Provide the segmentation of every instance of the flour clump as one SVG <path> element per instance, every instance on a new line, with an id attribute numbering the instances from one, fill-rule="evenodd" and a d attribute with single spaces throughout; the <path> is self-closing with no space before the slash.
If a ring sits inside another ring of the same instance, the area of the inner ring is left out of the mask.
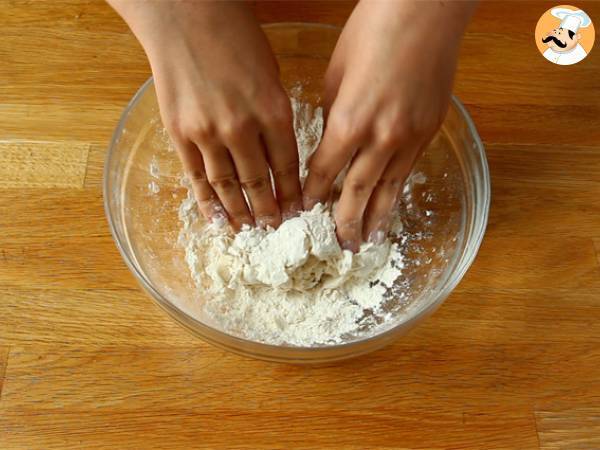
<path id="1" fill-rule="evenodd" d="M 214 325 L 226 332 L 247 339 L 275 345 L 314 346 L 341 343 L 368 331 L 385 319 L 387 303 L 395 292 L 394 285 L 404 266 L 404 254 L 399 239 L 403 225 L 398 215 L 394 217 L 390 239 L 381 244 L 363 243 L 356 254 L 340 248 L 336 238 L 334 222 L 330 210 L 319 203 L 311 210 L 283 222 L 277 230 L 246 227 L 236 234 L 222 224 L 205 222 L 198 214 L 190 189 L 179 210 L 179 217 L 182 224 L 179 241 L 185 250 L 185 257 L 192 278 L 199 291 L 205 315 Z M 295 129 L 299 152 L 301 180 L 306 177 L 306 162 L 317 146 L 323 130 L 322 111 L 292 98 Z"/>

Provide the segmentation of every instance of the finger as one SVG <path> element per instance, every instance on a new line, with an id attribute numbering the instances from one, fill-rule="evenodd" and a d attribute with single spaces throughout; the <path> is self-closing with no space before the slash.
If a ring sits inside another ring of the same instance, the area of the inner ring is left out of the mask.
<path id="1" fill-rule="evenodd" d="M 318 148 L 311 158 L 309 164 L 309 172 L 303 188 L 303 201 L 305 209 L 311 209 L 317 203 L 325 203 L 329 196 L 332 185 L 340 172 L 351 159 L 353 155 L 359 147 L 359 136 L 352 133 L 347 133 L 330 121 L 326 129 L 322 140 Z"/>
<path id="2" fill-rule="evenodd" d="M 266 148 L 268 162 L 270 166 L 274 181 L 277 200 L 283 220 L 297 215 L 302 209 L 302 194 L 299 176 L 299 169 L 298 152 L 292 123 L 291 120 L 288 124 L 282 124 L 281 128 L 270 127 L 265 129 L 263 136 Z"/>
<path id="3" fill-rule="evenodd" d="M 270 226 L 274 228 L 280 225 L 281 219 L 279 208 L 274 196 L 272 187 L 271 178 L 263 146 L 259 139 L 258 135 L 243 140 L 243 142 L 237 142 L 235 147 L 231 147 L 231 152 L 240 183 L 248 198 L 256 224 L 261 227 Z"/>
<path id="4" fill-rule="evenodd" d="M 203 160 L 202 155 L 196 145 L 191 142 L 182 145 L 178 145 L 180 156 L 184 169 L 186 175 L 191 184 L 193 192 L 201 214 L 208 220 L 222 222 L 227 220 L 226 213 L 217 196 L 208 181 Z"/>
<path id="5" fill-rule="evenodd" d="M 323 97 L 323 102 L 324 116 L 327 117 L 331 106 L 336 98 L 345 74 L 345 60 L 341 55 L 346 54 L 347 40 L 341 37 L 337 42 L 324 76 Z"/>
<path id="6" fill-rule="evenodd" d="M 372 146 L 358 152 L 351 164 L 347 175 L 344 181 L 341 194 L 335 214 L 337 236 L 342 248 L 358 252 L 362 238 L 363 220 L 363 215 L 376 184 L 392 156 L 392 152 L 382 147 Z"/>
<path id="7" fill-rule="evenodd" d="M 202 149 L 207 178 L 212 188 L 220 200 L 228 215 L 230 222 L 237 231 L 244 225 L 253 225 L 253 220 L 243 195 L 242 191 L 234 165 L 229 152 L 225 147 L 215 145 L 199 147 Z"/>
<path id="8" fill-rule="evenodd" d="M 343 67 L 336 65 L 332 60 L 328 67 L 324 79 L 323 99 L 322 103 L 325 117 L 328 117 L 330 109 L 334 101 L 338 94 L 341 83 L 344 73 Z"/>
<path id="9" fill-rule="evenodd" d="M 391 216 L 394 209 L 397 205 L 397 200 L 401 189 L 406 179 L 409 175 L 413 165 L 419 152 L 414 149 L 405 151 L 397 152 L 388 164 L 378 182 L 369 200 L 364 216 L 363 237 L 370 242 L 377 244 L 383 243 L 388 234 L 391 221 Z"/>

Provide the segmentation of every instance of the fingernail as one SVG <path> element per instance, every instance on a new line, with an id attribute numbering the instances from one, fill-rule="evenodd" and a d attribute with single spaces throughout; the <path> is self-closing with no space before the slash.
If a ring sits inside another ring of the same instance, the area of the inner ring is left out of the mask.
<path id="1" fill-rule="evenodd" d="M 342 249 L 351 251 L 353 253 L 357 253 L 359 250 L 359 246 L 358 242 L 351 240 L 344 240 L 346 241 L 342 241 L 341 246 Z"/>
<path id="2" fill-rule="evenodd" d="M 387 237 L 387 233 L 390 227 L 391 218 L 390 214 L 380 218 L 375 224 L 375 226 L 369 234 L 368 237 L 368 242 L 379 245 L 383 243 Z"/>
<path id="3" fill-rule="evenodd" d="M 307 210 L 312 210 L 314 206 L 318 203 L 319 203 L 319 200 L 311 197 L 305 196 L 303 196 L 303 201 L 304 209 Z"/>
<path id="4" fill-rule="evenodd" d="M 300 215 L 300 211 L 287 211 L 289 212 L 284 212 L 282 215 L 282 220 L 285 221 L 289 219 L 291 219 Z"/>
<path id="5" fill-rule="evenodd" d="M 236 220 L 236 221 L 239 225 L 239 229 L 240 229 L 245 226 L 247 226 L 252 227 L 254 224 L 252 217 L 248 216 L 243 216 Z"/>
<path id="6" fill-rule="evenodd" d="M 221 213 L 217 213 L 211 217 L 211 223 L 220 228 L 224 227 L 228 222 L 227 217 L 227 216 Z"/>
<path id="7" fill-rule="evenodd" d="M 210 205 L 211 211 L 213 215 L 220 215 L 224 216 L 226 215 L 225 210 L 221 203 L 217 200 L 208 200 L 210 201 Z"/>
<path id="8" fill-rule="evenodd" d="M 268 227 L 275 228 L 276 228 L 278 222 L 275 216 L 261 216 L 256 218 L 256 226 L 263 229 L 267 229 Z"/>
<path id="9" fill-rule="evenodd" d="M 210 222 L 215 225 L 219 227 L 223 227 L 228 223 L 228 219 L 227 214 L 221 203 L 217 200 L 212 200 L 210 203 Z"/>
<path id="10" fill-rule="evenodd" d="M 384 242 L 386 237 L 386 233 L 382 230 L 375 230 L 370 233 L 368 237 L 368 241 L 373 244 L 379 245 L 383 243 Z"/>
<path id="11" fill-rule="evenodd" d="M 299 216 L 302 210 L 303 205 L 298 202 L 294 202 L 296 203 L 292 203 L 286 211 L 282 213 L 282 220 L 287 220 Z"/>

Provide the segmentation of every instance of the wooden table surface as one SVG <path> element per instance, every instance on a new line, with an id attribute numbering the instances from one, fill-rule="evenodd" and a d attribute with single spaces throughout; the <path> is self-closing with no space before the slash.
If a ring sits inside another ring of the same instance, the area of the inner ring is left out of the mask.
<path id="1" fill-rule="evenodd" d="M 455 90 L 471 112 L 486 145 L 492 176 L 493 197 L 488 230 L 479 255 L 462 283 L 433 317 L 394 345 L 358 359 L 325 367 L 299 367 L 249 360 L 209 346 L 176 325 L 141 291 L 113 244 L 104 215 L 100 182 L 105 150 L 123 107 L 150 73 L 143 52 L 120 19 L 102 1 L 0 1 L 0 449 L 137 448 L 482 448 L 600 449 L 600 39 L 585 62 L 564 68 L 547 63 L 536 50 L 532 34 L 538 17 L 552 2 L 486 2 L 480 6 L 465 38 Z M 347 3 L 260 3 L 254 7 L 262 21 L 317 21 L 342 24 L 352 5 Z M 577 5 L 587 11 L 600 29 L 600 3 L 579 1 Z"/>

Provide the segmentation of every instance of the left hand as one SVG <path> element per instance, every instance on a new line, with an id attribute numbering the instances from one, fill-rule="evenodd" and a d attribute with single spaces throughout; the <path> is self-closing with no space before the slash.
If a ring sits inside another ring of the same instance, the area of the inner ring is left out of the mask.
<path id="1" fill-rule="evenodd" d="M 304 205 L 308 210 L 317 202 L 326 202 L 336 176 L 350 162 L 335 215 L 338 238 L 343 248 L 357 252 L 363 237 L 378 244 L 384 240 L 388 230 L 390 214 L 402 185 L 418 155 L 431 139 L 443 121 L 448 106 L 461 36 L 474 4 L 470 2 L 418 2 L 413 0 L 377 1 L 362 0 L 356 7 L 343 30 L 333 54 L 325 78 L 325 106 L 328 116 L 323 138 L 309 165 L 309 174 L 304 187 Z"/>

